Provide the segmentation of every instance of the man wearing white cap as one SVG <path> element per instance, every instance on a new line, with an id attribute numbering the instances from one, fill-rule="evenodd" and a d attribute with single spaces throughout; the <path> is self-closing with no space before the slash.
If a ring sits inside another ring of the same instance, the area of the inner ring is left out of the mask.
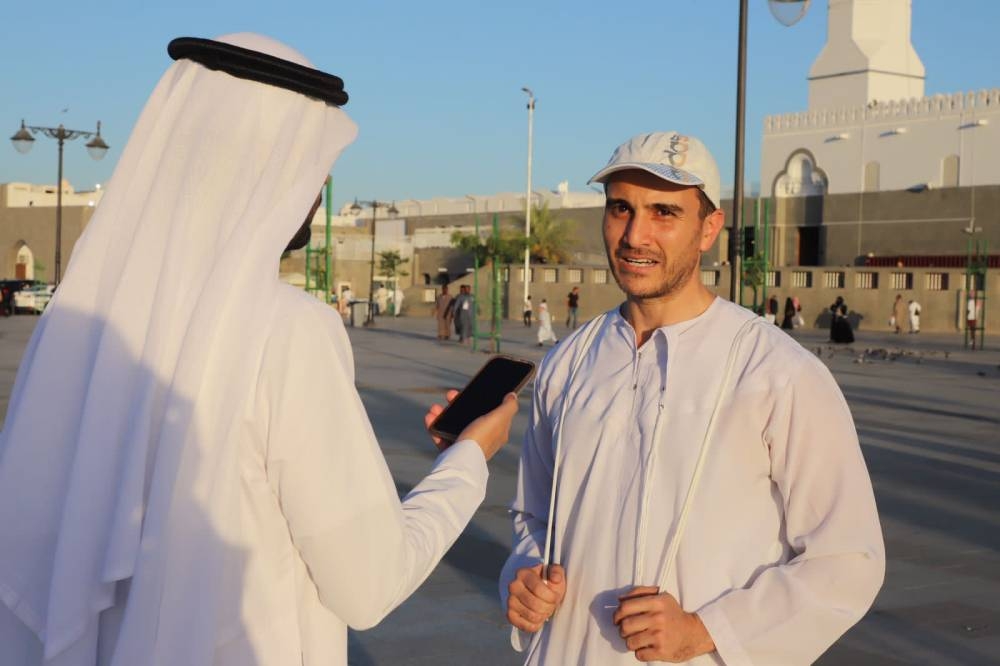
<path id="1" fill-rule="evenodd" d="M 716 163 L 699 139 L 676 132 L 641 134 L 622 145 L 592 180 L 605 184 L 604 240 L 610 267 L 627 301 L 576 331 L 543 360 L 535 386 L 533 411 L 522 452 L 517 493 L 513 503 L 514 549 L 501 575 L 500 591 L 516 650 L 526 650 L 528 664 L 625 664 L 668 661 L 702 665 L 808 664 L 867 612 L 884 576 L 884 547 L 872 489 L 848 407 L 827 368 L 793 340 L 749 311 L 717 297 L 699 282 L 700 255 L 711 248 L 724 223 Z"/>
<path id="2" fill-rule="evenodd" d="M 153 92 L 119 161 L 104 199 L 77 245 L 64 280 L 37 326 L 20 367 L 0 441 L 0 663 L 4 666 L 322 666 L 347 664 L 347 627 L 371 627 L 414 591 L 453 543 L 484 497 L 488 459 L 502 444 L 517 404 L 513 398 L 475 422 L 436 461 L 428 476 L 401 502 L 354 384 L 353 358 L 342 320 L 330 307 L 278 280 L 279 257 L 299 228 L 337 156 L 357 132 L 340 106 L 348 100 L 340 78 L 318 71 L 299 53 L 269 38 L 243 33 L 213 39 L 179 38 L 168 46 L 174 62 Z"/>

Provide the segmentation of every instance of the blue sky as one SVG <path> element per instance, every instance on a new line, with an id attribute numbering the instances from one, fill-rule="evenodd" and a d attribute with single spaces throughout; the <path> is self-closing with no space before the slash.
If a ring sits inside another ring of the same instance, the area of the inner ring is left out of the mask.
<path id="1" fill-rule="evenodd" d="M 563 179 L 579 191 L 620 142 L 641 131 L 678 129 L 702 137 L 719 160 L 724 186 L 732 183 L 738 0 L 635 0 L 616 3 L 509 0 L 505 2 L 362 0 L 353 2 L 193 0 L 107 0 L 87 5 L 56 0 L 40 8 L 29 2 L 8 3 L 0 33 L 0 128 L 10 137 L 23 116 L 29 124 L 91 129 L 99 118 L 111 150 L 103 162 L 91 162 L 80 140 L 66 145 L 65 176 L 80 190 L 106 182 L 148 95 L 169 64 L 165 44 L 176 35 L 207 37 L 238 31 L 262 32 L 296 47 L 321 68 L 343 77 L 351 99 L 346 109 L 360 126 L 360 134 L 334 167 L 335 200 L 423 198 L 524 190 L 527 128 L 525 85 L 536 94 L 534 188 L 553 188 Z M 787 29 L 772 19 L 765 0 L 750 0 L 748 79 L 748 179 L 756 180 L 763 116 L 807 107 L 806 73 L 826 38 L 826 1 L 817 0 L 802 23 Z M 913 42 L 927 69 L 927 93 L 954 92 L 998 86 L 1000 3 L 990 0 L 913 0 Z M 55 182 L 56 142 L 42 138 L 27 157 L 16 153 L 8 141 L 0 150 L 0 181 Z"/>

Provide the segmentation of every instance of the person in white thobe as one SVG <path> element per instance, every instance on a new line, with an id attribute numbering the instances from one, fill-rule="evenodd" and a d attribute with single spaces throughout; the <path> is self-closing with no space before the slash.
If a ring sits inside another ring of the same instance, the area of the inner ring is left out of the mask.
<path id="1" fill-rule="evenodd" d="M 394 290 L 394 316 L 398 317 L 401 315 L 404 297 L 403 291 L 397 286 Z"/>
<path id="2" fill-rule="evenodd" d="M 0 664 L 7 666 L 332 666 L 347 664 L 347 626 L 362 629 L 376 624 L 420 585 L 462 530 L 485 495 L 486 459 L 504 439 L 514 400 L 479 420 L 437 458 L 429 474 L 401 502 L 355 386 L 352 351 L 340 316 L 323 302 L 278 280 L 279 257 L 295 232 L 339 153 L 355 137 L 356 127 L 339 107 L 347 99 L 339 79 L 316 70 L 296 51 L 263 36 L 243 33 L 207 40 L 184 38 L 171 42 L 170 53 L 177 61 L 162 78 L 140 116 L 99 207 L 75 249 L 63 282 L 36 327 L 18 373 L 0 440 Z"/>
<path id="3" fill-rule="evenodd" d="M 873 493 L 848 406 L 828 369 L 794 340 L 748 310 L 716 297 L 697 281 L 700 254 L 710 249 L 723 225 L 717 167 L 701 141 L 678 133 L 651 133 L 624 143 L 594 180 L 605 183 L 607 200 L 603 231 L 612 270 L 628 301 L 574 332 L 544 359 L 535 383 L 533 410 L 522 451 L 516 496 L 512 504 L 513 549 L 499 579 L 501 602 L 512 625 L 512 644 L 530 664 L 611 666 L 667 660 L 701 666 L 799 665 L 811 663 L 868 610 L 884 578 L 885 553 Z"/>
<path id="4" fill-rule="evenodd" d="M 909 333 L 920 333 L 920 325 L 921 307 L 918 301 L 914 300 L 910 300 L 908 304 L 909 328 Z"/>
<path id="5" fill-rule="evenodd" d="M 548 307 L 546 299 L 543 299 L 538 308 L 538 319 L 537 342 L 538 346 L 542 346 L 545 342 L 550 341 L 554 344 L 558 342 L 552 326 L 552 317 Z"/>

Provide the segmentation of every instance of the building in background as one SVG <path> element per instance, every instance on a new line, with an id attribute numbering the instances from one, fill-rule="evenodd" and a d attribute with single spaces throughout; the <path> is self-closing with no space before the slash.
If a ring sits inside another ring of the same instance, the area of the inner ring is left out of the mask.
<path id="1" fill-rule="evenodd" d="M 827 40 L 808 73 L 809 109 L 766 117 L 762 135 L 761 186 L 763 195 L 775 197 L 772 255 L 779 265 L 861 264 L 870 258 L 888 255 L 909 257 L 965 253 L 964 228 L 980 227 L 993 247 L 1000 247 L 1000 212 L 996 207 L 1000 188 L 1000 89 L 992 88 L 975 92 L 925 95 L 925 69 L 910 40 L 912 12 L 911 0 L 829 0 Z"/>

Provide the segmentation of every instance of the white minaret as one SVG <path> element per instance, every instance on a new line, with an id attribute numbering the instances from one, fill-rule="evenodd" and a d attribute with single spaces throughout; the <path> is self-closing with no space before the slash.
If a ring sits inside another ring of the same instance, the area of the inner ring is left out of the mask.
<path id="1" fill-rule="evenodd" d="M 924 97 L 925 69 L 911 43 L 911 0 L 829 0 L 827 42 L 811 68 L 809 75 L 809 110 L 828 108 L 863 106 L 872 103 Z"/>

